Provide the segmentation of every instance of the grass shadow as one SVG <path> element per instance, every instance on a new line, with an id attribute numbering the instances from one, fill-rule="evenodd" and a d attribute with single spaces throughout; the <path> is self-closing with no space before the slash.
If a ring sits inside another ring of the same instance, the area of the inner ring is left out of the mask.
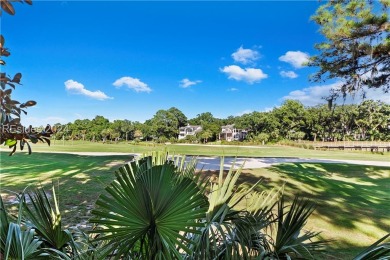
<path id="1" fill-rule="evenodd" d="M 329 246 L 327 254 L 320 257 L 327 259 L 349 259 L 390 231 L 390 167 L 384 167 L 344 164 L 308 163 L 285 163 L 268 168 L 258 169 L 244 169 L 238 181 L 239 184 L 250 187 L 260 179 L 261 183 L 255 188 L 260 191 L 267 190 L 285 185 L 285 195 L 291 199 L 297 194 L 311 199 L 317 203 L 317 208 L 309 220 L 307 228 L 322 232 L 321 236 L 325 239 L 335 239 Z M 205 171 L 203 175 L 218 177 L 218 171 Z"/>
<path id="2" fill-rule="evenodd" d="M 29 156 L 22 153 L 17 153 L 13 156 L 1 161 L 0 180 L 0 191 L 6 203 L 11 204 L 15 201 L 13 193 L 19 193 L 28 186 L 32 188 L 40 185 L 49 190 L 53 182 L 57 187 L 61 208 L 64 215 L 65 223 L 72 225 L 86 219 L 92 206 L 105 187 L 115 178 L 114 171 L 126 162 L 131 160 L 134 157 L 127 155 L 99 156 L 89 156 L 68 154 L 52 153 L 38 153 L 36 152 Z M 2 157 L 7 153 L 1 153 Z"/>
<path id="3" fill-rule="evenodd" d="M 390 167 L 384 167 L 342 164 L 306 163 L 286 163 L 263 169 L 244 170 L 239 181 L 249 186 L 260 178 L 266 179 L 257 187 L 262 190 L 280 186 L 285 184 L 285 194 L 291 198 L 298 194 L 311 199 L 316 202 L 318 206 L 308 223 L 309 227 L 322 232 L 323 237 L 327 239 L 332 238 L 337 239 L 332 245 L 331 251 L 337 250 L 337 257 L 342 259 L 349 258 L 390 231 Z"/>

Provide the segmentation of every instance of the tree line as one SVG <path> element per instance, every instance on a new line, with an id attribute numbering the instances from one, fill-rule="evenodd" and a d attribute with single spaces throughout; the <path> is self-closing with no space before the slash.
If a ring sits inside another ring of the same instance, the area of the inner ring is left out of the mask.
<path id="1" fill-rule="evenodd" d="M 306 107 L 297 100 L 287 100 L 279 107 L 275 107 L 271 111 L 263 112 L 256 111 L 239 116 L 229 116 L 225 118 L 216 118 L 209 112 L 204 112 L 190 119 L 180 110 L 174 107 L 164 110 L 158 110 L 152 118 L 147 120 L 143 123 L 126 119 L 110 121 L 106 118 L 99 115 L 92 119 L 78 119 L 67 124 L 54 124 L 56 131 L 54 139 L 113 142 L 118 141 L 141 141 L 174 142 L 178 141 L 179 128 L 188 124 L 202 126 L 202 131 L 193 136 L 189 136 L 180 142 L 206 142 L 218 140 L 221 126 L 233 124 L 236 128 L 249 130 L 245 141 L 263 143 L 284 140 L 336 141 L 345 140 L 355 140 L 386 141 L 390 140 L 390 105 L 380 101 L 368 100 L 364 101 L 359 104 L 337 105 L 330 107 L 326 105 L 321 105 Z"/>
<path id="2" fill-rule="evenodd" d="M 188 141 L 216 141 L 221 125 L 233 122 L 238 127 L 250 130 L 247 140 L 256 142 L 275 141 L 282 139 L 333 140 L 389 140 L 388 106 L 374 101 L 367 101 L 357 105 L 334 107 L 333 104 L 337 97 L 360 94 L 364 97 L 367 90 L 373 88 L 382 90 L 384 94 L 390 92 L 390 45 L 389 0 L 370 1 L 360 0 L 331 0 L 320 6 L 311 18 L 319 27 L 319 31 L 325 38 L 324 42 L 317 43 L 314 47 L 320 52 L 311 58 L 306 65 L 320 69 L 310 79 L 315 82 L 321 82 L 331 79 L 342 80 L 341 88 L 332 90 L 327 99 L 330 110 L 323 106 L 305 108 L 300 104 L 289 101 L 269 112 L 255 112 L 239 117 L 231 116 L 225 119 L 217 119 L 209 112 L 203 113 L 192 119 L 188 120 L 182 112 L 176 108 L 165 110 L 159 110 L 153 118 L 143 123 L 126 120 L 117 120 L 111 123 L 102 116 L 97 116 L 92 120 L 79 120 L 65 125 L 57 124 L 58 131 L 53 138 L 80 139 L 93 141 L 104 140 L 155 140 L 163 142 L 177 140 L 177 129 L 185 123 L 196 123 L 202 125 L 203 131 L 196 136 L 190 136 Z M 35 105 L 35 101 L 20 102 L 11 98 L 15 86 L 20 84 L 22 75 L 19 71 L 12 77 L 4 73 L 0 73 L 0 122 L 1 134 L 0 143 L 13 148 L 11 155 L 15 152 L 18 142 L 21 150 L 26 144 L 31 154 L 30 141 L 35 144 L 39 140 L 49 143 L 52 129 L 46 127 L 44 131 L 31 133 L 20 122 L 21 114 L 27 114 L 25 108 Z M 3 0 L 0 6 L 0 16 L 3 12 L 14 16 L 15 11 L 12 0 Z M 0 34 L 0 65 L 6 64 L 3 58 L 10 55 L 9 49 L 5 47 L 5 38 Z M 296 110 L 297 114 L 283 111 L 289 105 Z M 18 1 L 32 5 L 31 0 Z"/>

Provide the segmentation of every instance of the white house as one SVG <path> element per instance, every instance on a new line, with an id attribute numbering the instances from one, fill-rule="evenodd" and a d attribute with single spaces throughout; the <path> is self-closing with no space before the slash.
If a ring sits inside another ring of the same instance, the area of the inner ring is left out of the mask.
<path id="1" fill-rule="evenodd" d="M 180 127 L 179 130 L 179 134 L 178 138 L 179 140 L 184 139 L 189 135 L 195 135 L 197 133 L 202 131 L 202 127 L 198 125 L 186 125 L 188 126 Z"/>
<path id="2" fill-rule="evenodd" d="M 222 128 L 222 129 L 219 135 L 219 140 L 234 141 L 242 141 L 246 136 L 248 132 L 247 130 L 243 129 L 238 129 L 234 127 L 234 123 L 233 125 L 228 125 L 220 127 Z"/>

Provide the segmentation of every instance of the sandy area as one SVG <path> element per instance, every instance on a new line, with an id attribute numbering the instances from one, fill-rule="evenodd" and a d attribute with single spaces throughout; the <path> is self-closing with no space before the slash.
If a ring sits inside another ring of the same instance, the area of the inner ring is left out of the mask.
<path id="1" fill-rule="evenodd" d="M 248 169 L 259 168 L 263 168 L 271 166 L 276 164 L 287 163 L 296 163 L 300 162 L 315 163 L 338 163 L 355 164 L 362 165 L 379 166 L 383 166 L 390 167 L 390 162 L 372 161 L 350 160 L 324 159 L 317 159 L 295 158 L 244 158 L 240 157 L 236 158 L 230 157 L 224 158 L 224 168 L 227 169 L 234 163 L 238 166 L 243 165 L 243 168 Z M 198 157 L 198 168 L 202 168 L 202 166 L 204 170 L 215 170 L 220 168 L 220 157 Z"/>

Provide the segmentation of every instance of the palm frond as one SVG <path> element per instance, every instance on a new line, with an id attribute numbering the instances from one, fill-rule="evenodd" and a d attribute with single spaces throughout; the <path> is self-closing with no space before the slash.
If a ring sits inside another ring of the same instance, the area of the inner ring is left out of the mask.
<path id="1" fill-rule="evenodd" d="M 42 241 L 34 237 L 34 230 L 30 229 L 22 230 L 20 225 L 16 223 L 10 222 L 5 243 L 4 254 L 4 259 L 36 259 L 39 257 L 47 256 L 48 254 L 44 253 L 40 248 Z"/>
<path id="2" fill-rule="evenodd" d="M 35 230 L 31 228 L 22 226 L 21 224 L 22 214 L 22 206 L 20 202 L 19 209 L 17 217 L 14 221 L 10 220 L 8 213 L 4 205 L 2 198 L 0 196 L 0 238 L 1 242 L 0 247 L 0 254 L 6 259 L 35 259 L 49 255 L 42 250 L 41 246 L 42 242 L 40 239 L 35 237 Z"/>
<path id="3" fill-rule="evenodd" d="M 23 207 L 25 213 L 25 217 L 24 217 L 26 225 L 34 228 L 37 233 L 43 240 L 46 246 L 54 248 L 60 250 L 67 246 L 72 239 L 70 232 L 66 230 L 63 230 L 61 222 L 61 216 L 57 202 L 55 190 L 53 185 L 52 194 L 53 206 L 47 194 L 43 188 L 38 188 L 31 193 L 26 194 L 31 202 L 31 206 L 24 201 L 22 201 Z"/>
<path id="4" fill-rule="evenodd" d="M 277 201 L 280 196 L 278 192 L 260 193 L 254 191 L 261 179 L 249 188 L 242 188 L 237 185 L 237 181 L 242 171 L 242 167 L 235 168 L 234 162 L 226 175 L 224 171 L 224 159 L 222 157 L 218 180 L 215 184 L 211 182 L 208 195 L 209 203 L 209 208 L 205 217 L 205 226 L 202 230 L 202 234 L 196 234 L 191 238 L 196 242 L 193 249 L 194 253 L 193 257 L 197 259 L 212 259 L 216 258 L 237 259 L 248 259 L 260 254 L 264 250 L 260 245 L 264 244 L 263 240 L 267 237 L 260 231 L 271 222 L 272 210 Z M 247 204 L 243 210 L 238 208 L 238 204 Z"/>
<path id="5" fill-rule="evenodd" d="M 315 209 L 315 204 L 308 200 L 301 199 L 296 196 L 287 213 L 283 195 L 278 204 L 277 223 L 276 237 L 273 246 L 273 254 L 278 257 L 284 257 L 287 255 L 290 257 L 294 256 L 301 257 L 308 257 L 313 258 L 312 252 L 324 250 L 323 246 L 329 242 L 327 241 L 313 241 L 319 234 L 319 232 L 304 231 L 303 229 L 309 217 Z"/>
<path id="6" fill-rule="evenodd" d="M 157 155 L 157 159 L 151 156 L 140 159 L 120 168 L 116 173 L 116 180 L 109 185 L 106 189 L 107 194 L 102 194 L 95 204 L 99 207 L 92 211 L 94 218 L 90 221 L 97 224 L 102 228 L 91 232 L 101 234 L 97 240 L 107 240 L 114 249 L 116 259 L 133 255 L 155 258 L 159 256 L 164 256 L 170 258 L 180 258 L 182 253 L 192 253 L 188 246 L 191 241 L 185 237 L 183 233 L 197 233 L 199 228 L 204 225 L 196 221 L 205 215 L 206 202 L 196 183 L 191 178 L 177 178 L 181 175 L 177 172 L 177 168 L 171 160 L 162 161 L 168 157 Z"/>
<path id="7" fill-rule="evenodd" d="M 2 253 L 5 252 L 6 238 L 8 233 L 9 227 L 9 225 L 8 214 L 3 202 L 1 195 L 0 198 L 0 249 Z"/>
<path id="8" fill-rule="evenodd" d="M 386 240 L 390 237 L 390 233 L 389 233 L 377 241 L 357 255 L 357 256 L 352 259 L 355 260 L 375 260 L 379 259 L 383 260 L 390 259 L 390 240 L 389 242 L 381 243 Z"/>

